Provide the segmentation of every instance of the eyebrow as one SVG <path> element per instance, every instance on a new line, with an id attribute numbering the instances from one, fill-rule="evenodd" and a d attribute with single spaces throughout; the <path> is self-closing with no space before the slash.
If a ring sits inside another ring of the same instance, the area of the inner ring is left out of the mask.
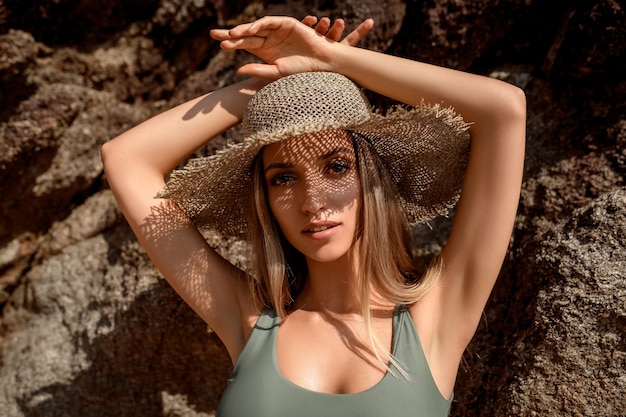
<path id="1" fill-rule="evenodd" d="M 322 155 L 318 158 L 319 161 L 323 161 L 329 159 L 338 154 L 343 153 L 349 153 L 351 149 L 344 147 L 340 147 L 331 150 L 328 152 Z M 267 166 L 264 170 L 265 173 L 273 169 L 289 169 L 294 167 L 296 165 L 292 162 L 275 162 Z"/>
<path id="2" fill-rule="evenodd" d="M 293 168 L 294 164 L 293 163 L 283 162 L 279 162 L 277 163 L 273 163 L 267 166 L 264 170 L 266 173 L 271 170 L 274 169 L 286 169 Z"/>
<path id="3" fill-rule="evenodd" d="M 319 158 L 320 161 L 324 160 L 329 159 L 335 155 L 337 154 L 344 153 L 349 153 L 351 150 L 345 147 L 340 147 L 332 150 L 323 155 Z"/>

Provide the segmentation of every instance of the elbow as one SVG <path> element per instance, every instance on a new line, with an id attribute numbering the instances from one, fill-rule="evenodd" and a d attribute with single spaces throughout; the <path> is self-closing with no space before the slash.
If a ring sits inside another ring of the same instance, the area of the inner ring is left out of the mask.
<path id="1" fill-rule="evenodd" d="M 527 104 L 525 92 L 520 88 L 514 85 L 502 82 L 502 88 L 500 96 L 500 99 L 495 101 L 496 106 L 495 110 L 507 119 L 509 123 L 520 123 L 525 125 L 526 121 L 526 114 Z"/>
<path id="2" fill-rule="evenodd" d="M 100 155 L 104 173 L 111 186 L 111 181 L 115 174 L 125 170 L 128 168 L 128 152 L 123 149 L 123 144 L 115 139 L 103 144 L 100 149 Z"/>
<path id="3" fill-rule="evenodd" d="M 100 151 L 100 155 L 103 166 L 103 168 L 106 175 L 107 172 L 110 168 L 111 162 L 113 158 L 112 157 L 114 153 L 113 147 L 111 142 L 107 142 L 101 146 Z"/>
<path id="4" fill-rule="evenodd" d="M 521 148 L 519 152 L 523 155 L 524 153 L 524 148 L 526 140 L 527 116 L 527 106 L 526 95 L 522 89 L 511 85 L 510 92 L 509 106 L 507 113 L 511 129 L 511 138 L 517 138 L 517 142 Z M 512 132 L 520 132 L 516 136 Z"/>
<path id="5" fill-rule="evenodd" d="M 526 119 L 527 104 L 525 92 L 520 88 L 516 86 L 510 85 L 510 104 L 512 116 L 513 116 L 525 123 Z"/>
<path id="6" fill-rule="evenodd" d="M 109 142 L 107 142 L 103 144 L 100 149 L 100 154 L 101 160 L 103 164 L 103 166 L 106 162 L 109 151 L 108 149 L 109 147 Z"/>
<path id="7" fill-rule="evenodd" d="M 526 124 L 526 109 L 527 107 L 526 96 L 523 90 L 511 84 L 502 81 L 494 80 L 494 88 L 490 93 L 486 93 L 485 97 L 488 97 L 485 104 L 482 122 L 481 124 L 477 118 L 475 128 L 475 132 L 480 131 L 509 138 L 516 137 L 521 139 L 525 138 Z"/>

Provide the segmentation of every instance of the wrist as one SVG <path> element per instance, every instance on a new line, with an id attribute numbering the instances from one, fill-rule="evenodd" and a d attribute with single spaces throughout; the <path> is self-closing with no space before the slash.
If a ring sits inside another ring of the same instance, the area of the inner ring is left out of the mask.
<path id="1" fill-rule="evenodd" d="M 345 64 L 346 60 L 345 56 L 349 54 L 349 50 L 354 48 L 354 47 L 337 42 L 328 42 L 327 50 L 322 61 L 324 66 L 322 70 L 325 71 L 340 73 L 344 75 L 349 76 L 344 72 L 346 68 Z"/>

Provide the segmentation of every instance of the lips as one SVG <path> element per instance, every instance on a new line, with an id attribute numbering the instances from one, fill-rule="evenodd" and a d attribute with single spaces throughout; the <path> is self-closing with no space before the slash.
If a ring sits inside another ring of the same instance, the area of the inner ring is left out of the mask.
<path id="1" fill-rule="evenodd" d="M 332 226 L 320 226 L 322 227 L 317 227 L 310 229 L 306 230 L 306 232 L 320 232 L 328 229 Z"/>
<path id="2" fill-rule="evenodd" d="M 310 234 L 322 232 L 330 229 L 335 227 L 339 224 L 338 223 L 330 222 L 325 222 L 321 223 L 310 223 L 303 229 L 303 233 L 307 233 Z"/>

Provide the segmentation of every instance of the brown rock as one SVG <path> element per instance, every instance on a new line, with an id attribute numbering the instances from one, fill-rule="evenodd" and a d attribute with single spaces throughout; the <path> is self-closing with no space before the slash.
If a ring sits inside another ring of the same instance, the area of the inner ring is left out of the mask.
<path id="1" fill-rule="evenodd" d="M 535 292 L 526 300 L 528 320 L 526 329 L 518 329 L 519 335 L 508 360 L 511 382 L 494 399 L 496 415 L 575 415 L 590 415 L 619 416 L 626 408 L 624 371 L 626 363 L 626 188 L 603 196 L 574 212 L 571 218 L 543 237 L 535 252 L 526 257 L 530 268 L 520 272 L 519 279 L 532 284 Z"/>
<path id="2" fill-rule="evenodd" d="M 212 416 L 231 365 L 219 341 L 159 276 L 128 229 L 107 188 L 98 153 L 103 142 L 158 111 L 236 80 L 235 68 L 253 59 L 247 54 L 221 51 L 208 34 L 209 28 L 249 21 L 269 12 L 301 18 L 310 13 L 345 18 L 349 31 L 365 18 L 374 16 L 376 27 L 360 46 L 493 76 L 524 87 L 528 98 L 528 147 L 522 196 L 510 253 L 459 375 L 452 412 L 453 416 L 620 415 L 625 409 L 625 283 L 626 87 L 623 59 L 626 33 L 623 8 L 614 0 L 598 0 L 568 4 L 562 2 L 471 0 L 409 2 L 395 1 L 277 1 L 257 3 L 191 0 L 148 0 L 96 2 L 0 0 L 0 255 L 0 411 L 9 417 L 131 415 Z M 416 231 L 424 245 L 416 252 L 425 262 L 444 245 L 450 221 L 443 219 Z M 237 264 L 241 264 L 241 248 L 209 234 L 208 240 Z M 223 140 L 239 140 L 236 128 L 197 153 L 210 154 Z M 372 95 L 373 103 L 388 104 Z"/>
<path id="3" fill-rule="evenodd" d="M 3 218 L 0 224 L 0 241 L 5 242 L 25 231 L 39 232 L 47 229 L 54 220 L 66 216 L 84 193 L 89 193 L 101 186 L 102 167 L 99 154 L 100 146 L 114 133 L 130 127 L 146 117 L 148 113 L 139 108 L 134 108 L 120 103 L 110 94 L 67 84 L 44 85 L 31 97 L 20 104 L 15 115 L 0 126 L 0 191 L 6 196 L 0 203 Z"/>

